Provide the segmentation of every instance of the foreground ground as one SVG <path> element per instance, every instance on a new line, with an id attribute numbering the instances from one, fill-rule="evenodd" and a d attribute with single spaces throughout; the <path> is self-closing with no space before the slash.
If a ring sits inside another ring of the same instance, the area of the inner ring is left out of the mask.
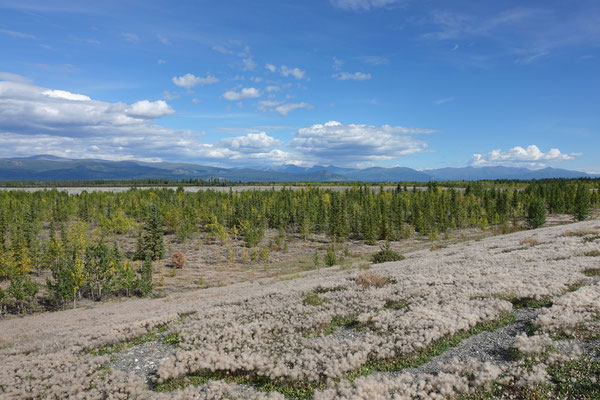
<path id="1" fill-rule="evenodd" d="M 463 398 L 476 399 L 499 398 L 600 398 L 599 367 L 600 295 L 600 221 L 594 220 L 452 244 L 434 251 L 429 248 L 405 254 L 406 260 L 360 268 L 334 267 L 282 278 L 268 278 L 225 286 L 170 294 L 163 298 L 134 300 L 0 321 L 0 397 L 9 399 L 34 398 L 277 398 Z"/>

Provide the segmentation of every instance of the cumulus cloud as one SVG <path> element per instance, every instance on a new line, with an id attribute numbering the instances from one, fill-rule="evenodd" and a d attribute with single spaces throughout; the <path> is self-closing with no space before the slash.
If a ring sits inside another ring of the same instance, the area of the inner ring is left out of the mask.
<path id="1" fill-rule="evenodd" d="M 423 141 L 415 138 L 410 135 L 430 133 L 434 130 L 410 128 L 399 126 L 376 126 L 360 124 L 350 124 L 346 125 L 335 121 L 331 121 L 324 124 L 317 124 L 307 128 L 301 128 L 287 146 L 296 150 L 315 163 L 323 164 L 350 165 L 348 166 L 364 165 L 378 161 L 390 160 L 407 155 L 424 151 L 428 145 Z"/>
<path id="2" fill-rule="evenodd" d="M 88 96 L 61 90 L 44 88 L 31 83 L 19 76 L 4 74 L 0 78 L 12 80 L 0 81 L 0 128 L 1 136 L 0 157 L 28 156 L 38 154 L 49 154 L 72 158 L 99 158 L 111 160 L 121 160 L 134 159 L 150 161 L 171 160 L 182 160 L 204 164 L 221 166 L 299 162 L 299 155 L 280 149 L 282 141 L 263 132 L 253 132 L 246 135 L 209 142 L 203 140 L 204 132 L 173 129 L 157 125 L 155 119 L 176 112 L 163 100 L 152 101 L 142 100 L 129 105 L 121 102 L 111 103 L 94 100 Z M 256 94 L 251 90 L 242 91 L 245 96 Z"/>
<path id="3" fill-rule="evenodd" d="M 265 68 L 271 72 L 275 72 L 277 69 L 277 67 L 275 65 L 271 64 L 267 64 L 266 63 Z"/>
<path id="4" fill-rule="evenodd" d="M 147 100 L 143 100 L 135 103 L 126 109 L 126 113 L 131 116 L 136 118 L 151 119 L 157 119 L 162 117 L 166 115 L 174 114 L 175 112 L 165 101 L 161 100 L 153 102 Z"/>
<path id="5" fill-rule="evenodd" d="M 264 153 L 273 150 L 278 146 L 282 145 L 282 141 L 268 135 L 264 132 L 258 133 L 251 133 L 244 136 L 223 139 L 218 142 L 223 147 L 245 154 L 250 153 Z"/>
<path id="6" fill-rule="evenodd" d="M 493 166 L 502 165 L 517 166 L 544 167 L 547 162 L 556 162 L 570 160 L 582 154 L 574 153 L 567 154 L 561 153 L 559 149 L 551 149 L 545 153 L 541 151 L 536 145 L 531 145 L 526 148 L 516 146 L 505 152 L 498 149 L 485 154 L 474 153 L 470 165 L 479 166 Z"/>
<path id="7" fill-rule="evenodd" d="M 172 82 L 176 85 L 188 89 L 188 90 L 195 86 L 201 86 L 205 85 L 218 83 L 219 79 L 209 74 L 205 77 L 198 77 L 190 73 L 184 75 L 179 77 L 173 77 Z"/>
<path id="8" fill-rule="evenodd" d="M 367 80 L 371 79 L 371 74 L 369 73 L 355 72 L 356 73 L 343 72 L 342 72 L 332 75 L 332 77 L 338 80 L 354 80 L 358 81 Z"/>
<path id="9" fill-rule="evenodd" d="M 331 3 L 335 6 L 342 9 L 355 11 L 368 10 L 374 8 L 379 8 L 392 5 L 401 2 L 398 0 L 331 0 Z"/>
<path id="10" fill-rule="evenodd" d="M 23 83 L 28 84 L 32 83 L 32 82 L 29 78 L 16 74 L 5 72 L 0 72 L 0 81 L 7 81 Z"/>
<path id="11" fill-rule="evenodd" d="M 45 90 L 43 93 L 44 95 L 55 98 L 62 99 L 77 101 L 89 101 L 92 99 L 85 95 L 80 94 L 76 94 L 69 92 L 61 90 Z"/>
<path id="12" fill-rule="evenodd" d="M 259 90 L 253 87 L 249 88 L 243 88 L 239 91 L 231 90 L 226 91 L 222 96 L 225 99 L 231 101 L 235 101 L 252 98 L 256 98 L 262 96 Z"/>

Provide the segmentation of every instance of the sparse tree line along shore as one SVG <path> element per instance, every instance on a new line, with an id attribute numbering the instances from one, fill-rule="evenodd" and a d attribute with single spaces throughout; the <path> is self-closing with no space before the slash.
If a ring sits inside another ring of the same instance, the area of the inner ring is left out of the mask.
<path id="1" fill-rule="evenodd" d="M 109 296 L 146 296 L 152 292 L 152 261 L 165 257 L 163 233 L 174 233 L 177 240 L 183 242 L 200 232 L 224 242 L 231 236 L 241 238 L 249 248 L 256 246 L 263 240 L 265 229 L 276 229 L 304 240 L 315 234 L 326 234 L 332 241 L 361 240 L 368 244 L 377 244 L 379 240 L 396 241 L 418 234 L 434 239 L 439 235 L 459 228 L 498 226 L 506 232 L 522 227 L 535 228 L 544 225 L 547 213 L 572 214 L 575 220 L 585 220 L 600 203 L 599 183 L 587 180 L 551 180 L 529 183 L 525 188 L 499 189 L 489 182 L 467 184 L 465 190 L 444 189 L 436 184 L 429 184 L 427 190 L 417 190 L 401 183 L 392 191 L 357 185 L 343 191 L 314 187 L 297 190 L 250 190 L 239 192 L 200 191 L 196 193 L 167 189 L 132 190 L 122 193 L 95 192 L 72 195 L 54 190 L 32 192 L 16 191 L 0 191 L 0 315 L 8 313 L 25 313 L 42 308 L 52 309 L 74 304 L 83 297 L 98 301 Z M 137 234 L 137 249 L 127 256 L 116 246 L 118 235 Z M 40 284 L 39 276 L 46 276 L 46 284 Z"/>

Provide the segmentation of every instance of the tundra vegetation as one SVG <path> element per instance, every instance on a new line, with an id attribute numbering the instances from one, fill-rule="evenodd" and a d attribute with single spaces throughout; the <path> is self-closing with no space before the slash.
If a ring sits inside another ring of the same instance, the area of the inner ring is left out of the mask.
<path id="1" fill-rule="evenodd" d="M 599 247 L 598 241 L 583 240 L 600 232 L 598 219 L 453 244 L 433 252 L 428 248 L 406 254 L 404 260 L 372 265 L 368 272 L 357 269 L 323 268 L 292 280 L 274 279 L 172 294 L 163 298 L 143 298 L 120 302 L 109 302 L 89 309 L 79 308 L 0 321 L 0 397 L 9 399 L 42 398 L 218 399 L 223 398 L 254 399 L 362 399 L 385 398 L 412 399 L 594 399 L 600 396 L 598 341 L 600 284 L 596 277 L 598 258 L 583 255 Z M 512 324 L 521 307 L 536 311 L 526 332 L 517 335 L 506 353 L 489 360 L 470 358 L 443 363 L 437 374 L 421 372 L 417 369 L 471 336 Z M 137 369 L 125 372 L 114 360 L 149 342 L 152 349 L 168 345 L 172 352 L 156 357 L 153 376 L 136 374 Z M 90 254 L 96 259 L 105 253 L 94 247 Z"/>

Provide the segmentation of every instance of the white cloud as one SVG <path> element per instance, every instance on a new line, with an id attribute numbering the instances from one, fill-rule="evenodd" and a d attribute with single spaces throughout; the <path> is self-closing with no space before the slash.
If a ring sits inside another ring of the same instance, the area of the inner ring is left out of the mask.
<path id="1" fill-rule="evenodd" d="M 392 160 L 407 155 L 424 151 L 428 144 L 409 135 L 413 134 L 432 133 L 432 130 L 385 125 L 379 126 L 353 124 L 345 125 L 335 121 L 331 121 L 324 124 L 317 124 L 307 128 L 300 129 L 289 143 L 289 147 L 301 153 L 307 159 L 313 163 L 343 165 L 352 166 L 369 164 L 377 161 Z"/>
<path id="2" fill-rule="evenodd" d="M 218 83 L 219 79 L 209 74 L 205 77 L 198 77 L 190 73 L 184 75 L 179 77 L 173 77 L 172 82 L 176 85 L 188 89 L 188 90 L 195 86 L 201 86 L 205 85 Z"/>
<path id="3" fill-rule="evenodd" d="M 275 112 L 276 111 L 282 116 L 286 116 L 291 112 L 297 109 L 310 109 L 314 108 L 311 104 L 304 102 L 300 102 L 302 103 L 288 103 L 282 104 L 276 107 L 275 108 Z"/>
<path id="4" fill-rule="evenodd" d="M 0 72 L 0 81 L 8 81 L 21 83 L 30 84 L 33 82 L 30 79 L 20 75 L 6 72 Z"/>
<path id="5" fill-rule="evenodd" d="M 47 89 L 11 76 L 14 81 L 0 81 L 0 128 L 1 136 L 0 157 L 28 156 L 38 154 L 49 154 L 72 158 L 98 158 L 112 160 L 128 160 L 133 159 L 149 161 L 172 160 L 183 160 L 202 164 L 223 166 L 299 162 L 299 155 L 280 149 L 282 141 L 263 132 L 253 132 L 247 135 L 210 142 L 202 142 L 203 132 L 176 130 L 154 124 L 154 120 L 175 111 L 165 102 L 142 100 L 129 105 L 121 102 L 113 103 L 103 102 L 62 90 Z"/>
<path id="6" fill-rule="evenodd" d="M 140 38 L 135 34 L 127 32 L 122 32 L 121 34 L 125 39 L 127 41 L 131 43 L 138 43 L 140 42 Z"/>
<path id="7" fill-rule="evenodd" d="M 46 90 L 41 93 L 49 97 L 68 100 L 77 101 L 89 101 L 92 99 L 85 95 L 80 94 L 76 94 L 69 92 L 61 90 Z"/>
<path id="8" fill-rule="evenodd" d="M 259 101 L 257 104 L 258 109 L 261 111 L 268 111 L 273 109 L 283 103 L 281 101 L 271 100 L 262 100 L 264 101 Z"/>
<path id="9" fill-rule="evenodd" d="M 387 57 L 379 56 L 362 56 L 357 58 L 359 59 L 359 60 L 367 64 L 375 66 L 386 65 L 389 63 L 389 59 Z"/>
<path id="10" fill-rule="evenodd" d="M 174 100 L 180 97 L 179 93 L 175 92 L 171 92 L 167 90 L 165 90 L 164 92 L 163 90 L 162 97 L 166 100 Z"/>
<path id="11" fill-rule="evenodd" d="M 333 57 L 333 69 L 338 71 L 341 70 L 341 69 L 345 63 L 344 61 L 337 58 L 338 57 Z"/>
<path id="12" fill-rule="evenodd" d="M 170 44 L 170 40 L 166 37 L 162 35 L 158 35 L 157 37 L 160 42 L 165 45 Z"/>
<path id="13" fill-rule="evenodd" d="M 153 102 L 147 100 L 143 100 L 135 103 L 126 109 L 126 113 L 131 116 L 136 118 L 151 119 L 157 119 L 162 117 L 166 115 L 174 114 L 175 112 L 166 102 L 162 100 L 158 100 Z"/>
<path id="14" fill-rule="evenodd" d="M 350 10 L 354 11 L 367 10 L 374 8 L 379 8 L 392 5 L 402 1 L 396 0 L 331 0 L 332 4 L 337 7 L 346 10 Z"/>
<path id="15" fill-rule="evenodd" d="M 299 80 L 304 78 L 305 74 L 305 71 L 301 70 L 298 68 L 288 68 L 288 67 L 284 65 L 280 67 L 280 72 L 282 76 L 286 77 L 290 76 L 290 75 Z"/>
<path id="16" fill-rule="evenodd" d="M 266 100 L 258 102 L 257 107 L 259 110 L 264 112 L 269 111 L 275 111 L 282 116 L 287 116 L 291 112 L 297 109 L 313 109 L 314 107 L 310 104 L 305 102 L 297 103 L 285 103 L 281 101 L 273 100 Z"/>
<path id="17" fill-rule="evenodd" d="M 275 72 L 277 69 L 277 67 L 275 65 L 271 64 L 267 64 L 266 63 L 265 68 L 271 72 Z"/>
<path id="18" fill-rule="evenodd" d="M 243 68 L 241 68 L 245 71 L 254 70 L 256 64 L 251 56 L 250 57 L 244 58 L 242 61 Z"/>
<path id="19" fill-rule="evenodd" d="M 250 133 L 245 136 L 221 139 L 218 143 L 222 146 L 232 150 L 238 151 L 243 154 L 252 153 L 261 153 L 268 152 L 283 144 L 281 140 L 275 138 L 268 135 L 264 132 L 258 133 Z"/>
<path id="20" fill-rule="evenodd" d="M 470 164 L 477 166 L 491 166 L 502 165 L 517 166 L 544 167 L 547 162 L 556 162 L 570 160 L 582 154 L 574 153 L 567 154 L 561 153 L 559 149 L 551 149 L 545 153 L 541 151 L 536 145 L 531 145 L 526 148 L 516 146 L 505 152 L 498 149 L 485 154 L 474 153 Z"/>
<path id="21" fill-rule="evenodd" d="M 271 86 L 267 86 L 265 89 L 266 92 L 276 92 L 280 90 L 281 88 L 279 86 L 269 85 Z"/>
<path id="22" fill-rule="evenodd" d="M 438 99 L 433 102 L 438 105 L 439 105 L 450 102 L 454 101 L 456 99 L 453 97 L 448 97 L 444 98 Z"/>
<path id="23" fill-rule="evenodd" d="M 166 60 L 162 59 L 158 59 L 157 62 L 159 65 L 166 64 Z"/>
<path id="24" fill-rule="evenodd" d="M 9 36 L 25 39 L 35 39 L 36 37 L 30 34 L 15 31 L 4 29 L 0 29 L 0 33 Z"/>
<path id="25" fill-rule="evenodd" d="M 243 88 L 239 91 L 231 90 L 226 91 L 222 96 L 225 99 L 231 101 L 235 101 L 252 98 L 256 98 L 261 96 L 260 91 L 255 88 L 252 87 L 248 88 Z"/>
<path id="26" fill-rule="evenodd" d="M 100 134 L 120 136 L 125 136 L 135 133 L 157 134 L 173 131 L 147 122 L 149 120 L 173 113 L 172 109 L 162 100 L 152 102 L 145 100 L 129 105 L 122 103 L 111 103 L 93 100 L 88 96 L 61 90 L 48 89 L 31 84 L 18 82 L 0 81 L 0 130 L 7 132 L 26 134 L 41 134 L 71 137 L 94 136 Z"/>
<path id="27" fill-rule="evenodd" d="M 338 80 L 356 80 L 354 81 L 370 80 L 371 78 L 371 74 L 369 73 L 355 72 L 356 73 L 343 72 L 342 72 L 332 75 L 332 77 Z"/>

